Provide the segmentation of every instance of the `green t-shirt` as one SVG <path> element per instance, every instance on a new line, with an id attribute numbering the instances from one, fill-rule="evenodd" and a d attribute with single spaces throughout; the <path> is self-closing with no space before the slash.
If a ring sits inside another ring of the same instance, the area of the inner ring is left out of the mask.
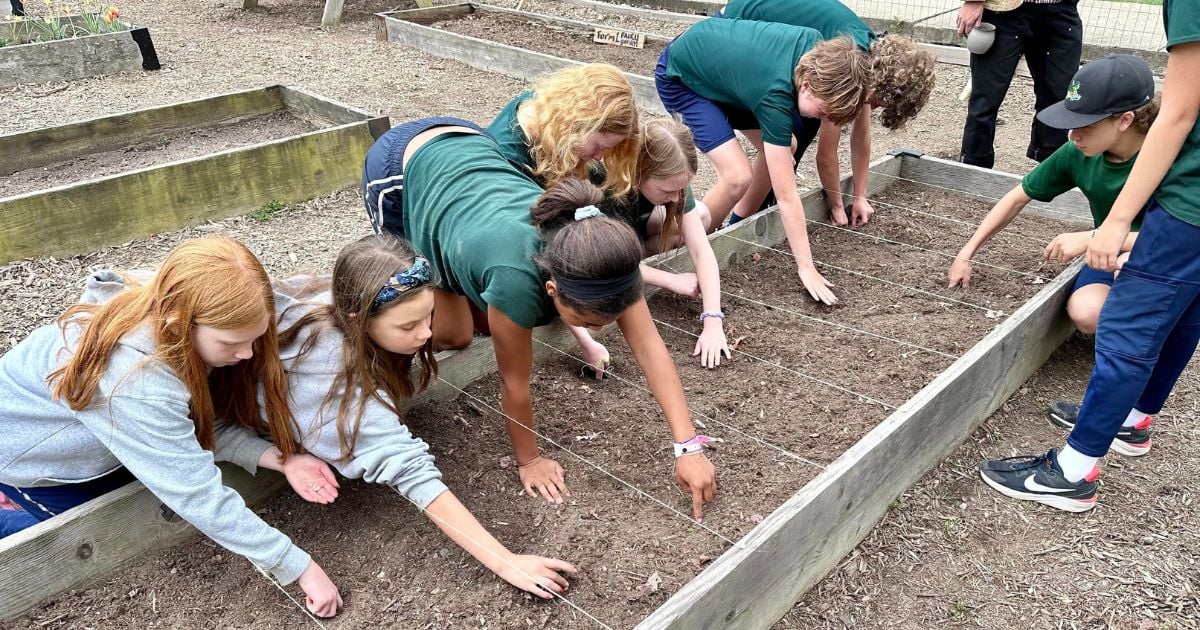
<path id="1" fill-rule="evenodd" d="M 833 39 L 842 35 L 850 36 L 862 50 L 869 51 L 872 42 L 876 36 L 871 27 L 848 7 L 837 0 L 731 0 L 722 11 L 722 17 L 780 23 L 817 29 L 823 39 Z"/>
<path id="2" fill-rule="evenodd" d="M 820 34 L 813 29 L 783 24 L 733 19 L 706 19 L 692 26 L 671 44 L 667 66 L 667 76 L 680 82 L 699 95 L 714 102 L 752 112 L 758 121 L 765 143 L 790 147 L 794 117 L 798 117 L 793 72 L 801 57 L 820 40 Z"/>
<path id="3" fill-rule="evenodd" d="M 1071 142 L 1067 142 L 1025 176 L 1022 180 L 1022 188 L 1029 197 L 1038 201 L 1047 202 L 1077 186 L 1088 200 L 1095 226 L 1099 227 L 1108 216 L 1131 171 L 1137 155 L 1121 163 L 1109 161 L 1101 154 L 1089 158 Z M 1137 231 L 1140 227 L 1143 216 L 1139 214 L 1134 220 L 1132 230 Z"/>
<path id="4" fill-rule="evenodd" d="M 530 149 L 529 139 L 519 124 L 517 116 L 519 106 L 534 96 L 533 92 L 525 91 L 513 99 L 500 111 L 487 128 L 487 132 L 495 139 L 503 156 L 518 169 L 525 173 L 532 173 L 535 165 Z"/>
<path id="5" fill-rule="evenodd" d="M 1154 197 L 1172 217 L 1200 227 L 1200 121 L 1189 133 L 1175 161 L 1163 179 Z M 1200 42 L 1200 9 L 1193 0 L 1163 0 L 1163 19 L 1167 37 L 1167 50 L 1178 44 Z"/>
<path id="6" fill-rule="evenodd" d="M 549 322 L 558 313 L 544 290 L 544 280 L 534 259 L 542 250 L 543 242 L 531 219 L 530 208 L 543 191 L 533 180 L 512 167 L 493 140 L 478 134 L 445 134 L 419 148 L 406 167 L 402 209 L 405 234 L 417 250 L 431 262 L 444 289 L 466 297 L 482 311 L 493 305 L 517 324 L 528 329 Z"/>
<path id="7" fill-rule="evenodd" d="M 631 195 L 622 199 L 607 195 L 598 207 L 605 215 L 622 221 L 634 228 L 640 238 L 644 241 L 648 239 L 648 224 L 656 206 L 644 197 L 635 189 Z M 692 189 L 689 184 L 686 190 L 684 204 L 684 213 L 692 211 L 696 205 Z"/>

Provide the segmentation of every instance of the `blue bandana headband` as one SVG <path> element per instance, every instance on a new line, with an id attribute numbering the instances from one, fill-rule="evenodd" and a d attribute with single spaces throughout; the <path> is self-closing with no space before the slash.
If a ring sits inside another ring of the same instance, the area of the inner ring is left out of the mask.
<path id="1" fill-rule="evenodd" d="M 375 312 L 384 305 L 394 300 L 407 291 L 423 286 L 432 280 L 432 272 L 430 263 L 424 258 L 416 257 L 411 267 L 395 274 L 387 282 L 378 292 L 372 303 L 371 312 Z"/>

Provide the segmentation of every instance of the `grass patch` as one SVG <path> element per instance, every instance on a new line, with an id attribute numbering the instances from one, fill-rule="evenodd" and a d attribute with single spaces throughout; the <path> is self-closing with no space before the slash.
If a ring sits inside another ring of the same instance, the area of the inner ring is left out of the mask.
<path id="1" fill-rule="evenodd" d="M 251 212 L 248 216 L 253 220 L 259 222 L 264 222 L 268 220 L 276 214 L 285 209 L 286 206 L 277 200 L 272 199 L 259 208 Z"/>

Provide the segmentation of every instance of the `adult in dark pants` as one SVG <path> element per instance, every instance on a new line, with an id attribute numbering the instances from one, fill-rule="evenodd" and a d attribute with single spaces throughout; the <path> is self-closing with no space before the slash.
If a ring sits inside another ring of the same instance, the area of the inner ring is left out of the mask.
<path id="1" fill-rule="evenodd" d="M 1008 90 L 1020 57 L 1024 56 L 1034 83 L 1035 113 L 1063 99 L 1067 92 L 1071 78 L 1078 69 L 1082 48 L 1083 27 L 1074 0 L 971 0 L 964 3 L 957 16 L 957 29 L 964 36 L 982 21 L 995 25 L 995 42 L 985 54 L 971 54 L 972 89 L 963 136 L 960 160 L 965 163 L 990 168 L 994 165 L 994 142 L 997 114 Z M 1034 117 L 1027 157 L 1040 162 L 1052 154 L 1067 141 L 1065 130 L 1050 128 Z"/>
<path id="2" fill-rule="evenodd" d="M 24 16 L 25 14 L 23 4 L 21 0 L 10 0 L 11 12 L 13 16 Z"/>

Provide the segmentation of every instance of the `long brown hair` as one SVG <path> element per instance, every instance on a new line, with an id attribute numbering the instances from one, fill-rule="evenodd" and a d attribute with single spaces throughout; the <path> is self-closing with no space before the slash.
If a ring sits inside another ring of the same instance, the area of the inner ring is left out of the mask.
<path id="1" fill-rule="evenodd" d="M 322 332 L 335 328 L 343 334 L 341 367 L 322 404 L 321 411 L 337 400 L 337 428 L 342 459 L 348 458 L 354 450 L 367 401 L 372 398 L 399 416 L 399 402 L 426 388 L 437 372 L 431 340 L 415 355 L 396 354 L 379 347 L 367 334 L 371 320 L 395 306 L 433 288 L 434 282 L 405 292 L 372 312 L 373 300 L 391 277 L 413 265 L 417 254 L 406 240 L 386 233 L 364 237 L 342 249 L 335 263 L 331 284 L 332 304 L 320 306 L 303 316 L 280 335 L 282 345 L 291 346 L 306 327 L 314 327 L 300 349 L 300 355 L 307 353 L 315 344 Z M 422 373 L 415 387 L 411 375 L 414 358 L 419 358 Z"/>
<path id="2" fill-rule="evenodd" d="M 187 241 L 173 248 L 156 274 L 147 284 L 130 288 L 103 305 L 79 304 L 68 309 L 58 318 L 65 338 L 67 324 L 80 323 L 84 328 L 70 359 L 47 377 L 54 399 L 61 400 L 77 412 L 91 406 L 113 352 L 122 337 L 147 322 L 153 331 L 156 350 L 153 356 L 175 372 L 188 390 L 196 437 L 202 447 L 211 450 L 214 444 L 213 428 L 215 416 L 271 434 L 284 459 L 298 450 L 290 438 L 294 420 L 287 403 L 286 378 L 280 360 L 271 283 L 260 262 L 243 244 L 229 237 L 211 237 Z M 253 358 L 230 366 L 209 369 L 194 346 L 192 333 L 197 325 L 229 330 L 257 326 L 266 319 L 267 331 L 253 342 Z M 264 387 L 267 425 L 263 426 L 256 394 L 259 383 Z"/>
<path id="3" fill-rule="evenodd" d="M 672 177 L 687 172 L 690 180 L 698 172 L 698 161 L 696 148 L 691 130 L 677 118 L 654 118 L 646 120 L 642 129 L 643 139 L 637 165 L 637 180 L 639 185 L 647 179 Z M 659 238 L 661 252 L 672 248 L 677 234 L 681 231 L 682 216 L 685 211 L 687 190 L 684 190 L 677 201 L 664 205 L 665 215 Z"/>

